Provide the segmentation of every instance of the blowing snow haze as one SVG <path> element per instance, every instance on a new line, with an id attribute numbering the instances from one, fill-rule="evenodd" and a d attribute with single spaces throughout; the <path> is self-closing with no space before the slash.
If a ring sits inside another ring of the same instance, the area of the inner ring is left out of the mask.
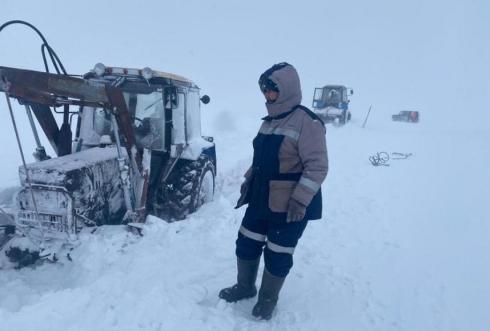
<path id="1" fill-rule="evenodd" d="M 490 304 L 489 228 L 487 206 L 490 201 L 488 166 L 490 159 L 490 108 L 490 2 L 482 0 L 384 1 L 215 1 L 116 1 L 0 0 L 0 25 L 11 20 L 28 21 L 42 32 L 70 74 L 84 74 L 100 61 L 109 66 L 137 68 L 147 67 L 191 78 L 211 99 L 210 105 L 202 105 L 202 133 L 216 138 L 218 170 L 215 199 L 185 221 L 168 224 L 150 216 L 143 238 L 134 238 L 118 227 L 102 228 L 97 236 L 84 236 L 71 264 L 42 265 L 33 269 L 0 271 L 0 330 L 31 330 L 42 325 L 52 330 L 114 330 L 445 330 L 487 330 L 490 323 L 487 311 Z M 217 298 L 218 289 L 234 280 L 234 240 L 244 210 L 234 210 L 243 173 L 251 163 L 251 142 L 267 109 L 257 83 L 260 74 L 272 64 L 285 61 L 295 66 L 301 79 L 304 106 L 311 107 L 314 88 L 330 84 L 344 85 L 355 90 L 351 98 L 352 121 L 340 129 L 328 124 L 326 137 L 331 167 L 324 186 L 325 219 L 307 229 L 297 253 L 290 286 L 286 283 L 276 317 L 268 324 L 258 324 L 248 318 L 253 301 L 228 306 Z M 0 66 L 44 71 L 39 37 L 25 26 L 13 25 L 0 32 Z M 0 94 L 0 133 L 1 141 L 0 206 L 12 196 L 12 187 L 19 185 L 18 167 L 21 163 L 4 96 Z M 27 162 L 31 162 L 35 143 L 23 107 L 13 102 Z M 410 159 L 394 162 L 388 167 L 372 167 L 367 157 L 378 151 L 414 153 Z M 393 123 L 390 116 L 402 110 L 420 111 L 419 124 Z M 365 129 L 360 128 L 371 104 L 373 108 Z"/>
<path id="2" fill-rule="evenodd" d="M 352 100 L 353 117 L 362 119 L 370 105 L 374 106 L 370 121 L 389 119 L 392 114 L 402 110 L 419 110 L 424 120 L 440 127 L 485 130 L 490 120 L 486 97 L 490 94 L 490 47 L 488 42 L 490 5 L 487 1 L 415 1 L 405 2 L 379 1 L 307 1 L 300 4 L 293 1 L 164 1 L 147 1 L 141 9 L 128 1 L 89 1 L 67 4 L 61 1 L 19 1 L 3 0 L 0 15 L 1 23 L 14 19 L 26 20 L 39 28 L 59 55 L 69 73 L 81 74 L 91 69 L 95 63 L 102 62 L 108 65 L 140 68 L 145 66 L 192 77 L 213 100 L 208 112 L 262 114 L 263 99 L 257 85 L 258 75 L 273 63 L 287 61 L 297 68 L 302 81 L 303 103 L 310 107 L 314 88 L 328 84 L 341 84 L 354 88 L 355 96 Z M 5 29 L 0 36 L 0 63 L 4 66 L 43 70 L 39 37 L 24 26 L 13 26 Z M 15 147 L 15 139 L 9 134 L 4 137 L 6 146 Z M 0 125 L 2 132 L 10 132 L 10 123 L 3 121 Z M 20 161 L 15 150 L 4 152 L 13 160 Z M 7 170 L 6 174 L 17 172 L 14 167 Z"/>
<path id="3" fill-rule="evenodd" d="M 141 8 L 128 1 L 89 1 L 67 4 L 61 1 L 17 1 L 3 0 L 0 21 L 20 19 L 30 22 L 40 29 L 61 58 L 69 72 L 82 73 L 92 68 L 95 63 L 131 67 L 148 66 L 193 77 L 213 98 L 214 107 L 236 111 L 261 108 L 262 100 L 256 84 L 259 74 L 271 64 L 283 61 L 292 62 L 301 74 L 305 104 L 310 105 L 314 87 L 337 83 L 353 87 L 356 93 L 353 104 L 361 118 L 371 103 L 376 109 L 372 116 L 384 116 L 405 108 L 420 110 L 425 118 L 438 121 L 456 117 L 465 109 L 471 109 L 472 119 L 487 115 L 484 99 L 490 88 L 489 79 L 490 75 L 488 35 L 489 28 L 490 4 L 485 1 L 414 1 L 404 2 L 382 1 L 306 1 L 300 4 L 293 1 L 147 1 Z M 5 30 L 0 37 L 0 61 L 5 66 L 42 69 L 39 38 L 26 28 L 13 27 Z"/>

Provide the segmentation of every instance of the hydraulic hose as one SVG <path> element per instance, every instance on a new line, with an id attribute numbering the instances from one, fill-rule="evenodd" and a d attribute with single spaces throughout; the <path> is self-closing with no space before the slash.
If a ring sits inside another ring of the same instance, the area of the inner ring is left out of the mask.
<path id="1" fill-rule="evenodd" d="M 33 25 L 27 22 L 20 20 L 13 20 L 5 23 L 0 26 L 0 32 L 5 28 L 10 25 L 17 24 L 25 25 L 29 27 L 37 33 L 41 39 L 42 39 L 43 43 L 41 47 L 41 51 L 46 72 L 50 73 L 49 72 L 48 62 L 47 61 L 45 51 L 47 50 L 53 66 L 58 74 L 63 73 L 64 75 L 68 75 L 62 63 L 56 53 L 49 44 L 46 39 L 40 31 Z"/>

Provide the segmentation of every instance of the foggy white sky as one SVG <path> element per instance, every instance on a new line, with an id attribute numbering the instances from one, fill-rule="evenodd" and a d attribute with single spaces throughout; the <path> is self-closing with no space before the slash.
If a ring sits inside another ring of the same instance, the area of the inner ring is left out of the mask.
<path id="1" fill-rule="evenodd" d="M 263 101 L 256 83 L 261 72 L 276 62 L 287 61 L 297 67 L 303 84 L 303 104 L 310 106 L 314 87 L 330 83 L 346 84 L 356 90 L 352 102 L 354 117 L 362 118 L 371 103 L 375 108 L 374 116 L 386 117 L 402 109 L 419 109 L 424 119 L 435 120 L 446 114 L 453 120 L 457 112 L 471 112 L 469 117 L 488 116 L 486 95 L 490 95 L 490 50 L 489 41 L 490 3 L 484 0 L 386 1 L 256 1 L 102 1 L 41 1 L 1 0 L 0 23 L 17 18 L 28 21 L 40 28 L 71 74 L 85 72 L 98 62 L 114 65 L 137 67 L 147 66 L 184 75 L 195 81 L 213 99 L 209 108 L 225 111 L 243 111 L 264 112 Z M 12 26 L 0 33 L 0 65 L 22 67 L 42 70 L 39 38 L 23 26 Z M 475 125 L 485 128 L 480 119 Z"/>

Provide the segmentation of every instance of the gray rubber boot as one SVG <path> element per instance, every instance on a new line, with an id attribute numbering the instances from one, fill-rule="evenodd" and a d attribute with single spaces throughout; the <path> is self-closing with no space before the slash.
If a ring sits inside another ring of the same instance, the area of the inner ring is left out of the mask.
<path id="1" fill-rule="evenodd" d="M 243 260 L 237 257 L 237 283 L 230 287 L 220 290 L 219 297 L 229 302 L 235 302 L 244 299 L 253 297 L 257 294 L 257 290 L 255 285 L 260 259 L 254 260 Z"/>
<path id="2" fill-rule="evenodd" d="M 252 314 L 255 318 L 269 320 L 272 316 L 272 314 L 276 306 L 278 299 L 279 293 L 282 287 L 286 277 L 279 277 L 275 276 L 270 273 L 264 267 L 264 270 L 261 287 L 259 293 L 258 301 L 252 310 Z"/>

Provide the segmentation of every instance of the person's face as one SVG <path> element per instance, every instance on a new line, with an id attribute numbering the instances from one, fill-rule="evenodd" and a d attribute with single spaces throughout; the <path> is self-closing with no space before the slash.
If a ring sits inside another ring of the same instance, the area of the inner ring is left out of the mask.
<path id="1" fill-rule="evenodd" d="M 274 91 L 270 90 L 267 90 L 263 92 L 266 99 L 268 103 L 272 103 L 276 101 L 279 95 L 279 92 Z"/>

